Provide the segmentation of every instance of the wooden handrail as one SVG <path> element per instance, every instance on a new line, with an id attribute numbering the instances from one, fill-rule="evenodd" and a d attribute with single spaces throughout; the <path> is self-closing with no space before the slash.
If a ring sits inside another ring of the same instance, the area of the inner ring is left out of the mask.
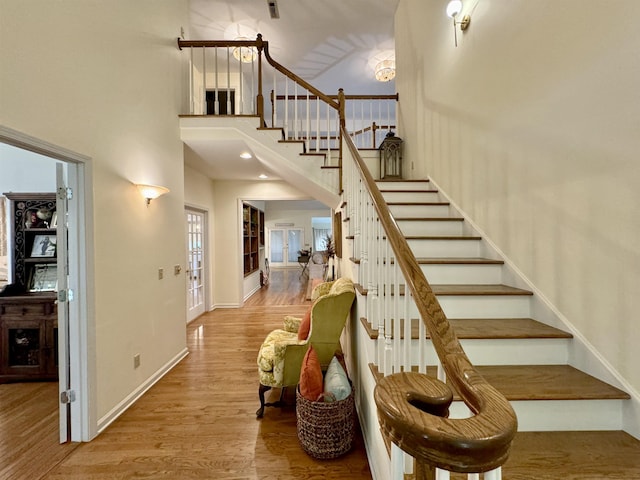
<path id="1" fill-rule="evenodd" d="M 258 39 L 262 43 L 266 60 L 271 66 L 290 79 L 300 85 L 330 106 L 336 110 L 340 110 L 339 104 L 330 96 L 323 93 L 300 77 L 283 66 L 274 60 L 272 58 L 269 53 L 268 41 L 262 41 L 261 34 L 258 34 Z"/>
<path id="2" fill-rule="evenodd" d="M 381 427 L 399 447 L 416 458 L 422 466 L 419 470 L 429 472 L 435 467 L 457 472 L 484 472 L 499 467 L 506 461 L 513 438 L 517 430 L 517 418 L 509 402 L 477 372 L 466 355 L 408 244 L 400 230 L 372 176 L 343 126 L 342 138 L 352 155 L 364 185 L 368 192 L 407 286 L 411 291 L 419 313 L 429 333 L 448 380 L 474 415 L 464 419 L 447 419 L 447 409 L 452 397 L 446 393 L 449 387 L 435 378 L 419 374 L 401 373 L 383 377 L 376 387 L 374 395 L 378 410 Z"/>

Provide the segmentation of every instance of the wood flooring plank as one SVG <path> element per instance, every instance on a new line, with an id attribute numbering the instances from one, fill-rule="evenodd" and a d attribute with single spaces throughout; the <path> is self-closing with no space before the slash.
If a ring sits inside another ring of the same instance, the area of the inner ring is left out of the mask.
<path id="1" fill-rule="evenodd" d="M 295 410 L 292 405 L 293 392 L 284 392 L 291 405 L 284 408 L 267 407 L 263 420 L 256 420 L 255 412 L 259 405 L 258 394 L 257 352 L 266 335 L 275 328 L 281 328 L 284 315 L 303 316 L 310 303 L 304 299 L 308 279 L 298 269 L 282 270 L 272 269 L 269 285 L 251 297 L 242 309 L 223 309 L 204 314 L 187 327 L 187 340 L 190 354 L 92 442 L 72 445 L 73 451 L 63 453 L 62 458 L 54 457 L 46 448 L 57 448 L 57 391 L 50 395 L 53 404 L 46 415 L 55 420 L 50 439 L 37 447 L 43 454 L 35 461 L 36 454 L 14 449 L 24 460 L 21 464 L 13 459 L 8 468 L 0 471 L 1 480 L 107 480 L 152 479 L 156 480 L 227 479 L 371 479 L 363 439 L 357 434 L 353 450 L 338 459 L 327 461 L 315 460 L 303 451 L 297 439 Z M 21 384 L 10 408 L 6 409 L 5 416 L 18 416 L 19 403 L 29 397 L 35 397 L 37 389 L 28 384 Z M 16 419 L 25 429 L 37 427 L 32 419 Z M 0 444 L 0 453 L 7 459 L 8 450 Z M 0 387 L 0 402 L 6 403 Z M 279 396 L 279 388 L 270 394 Z"/>

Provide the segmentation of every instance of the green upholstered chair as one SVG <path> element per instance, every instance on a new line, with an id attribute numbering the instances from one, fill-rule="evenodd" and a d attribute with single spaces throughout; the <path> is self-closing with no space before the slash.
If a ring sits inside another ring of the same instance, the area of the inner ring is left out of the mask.
<path id="1" fill-rule="evenodd" d="M 314 347 L 323 370 L 328 366 L 335 353 L 340 350 L 339 340 L 355 297 L 355 291 L 352 281 L 346 278 L 341 278 L 335 281 L 322 283 L 316 286 L 312 294 L 312 300 L 309 337 L 305 340 L 298 340 L 298 329 L 302 319 L 290 316 L 285 317 L 284 328 L 272 331 L 266 338 L 260 349 L 257 361 L 259 369 L 259 391 L 260 407 L 255 414 L 260 419 L 264 412 L 264 407 L 278 404 L 265 404 L 265 393 L 273 387 L 284 387 L 297 385 L 299 381 L 302 361 L 310 345 Z"/>

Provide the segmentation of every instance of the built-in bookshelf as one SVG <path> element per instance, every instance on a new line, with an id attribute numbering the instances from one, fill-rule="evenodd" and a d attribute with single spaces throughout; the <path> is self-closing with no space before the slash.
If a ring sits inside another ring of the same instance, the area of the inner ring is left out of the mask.
<path id="1" fill-rule="evenodd" d="M 251 274 L 259 269 L 260 255 L 260 249 L 264 247 L 265 240 L 264 225 L 264 212 L 253 206 L 248 204 L 243 204 L 243 272 L 245 277 Z"/>

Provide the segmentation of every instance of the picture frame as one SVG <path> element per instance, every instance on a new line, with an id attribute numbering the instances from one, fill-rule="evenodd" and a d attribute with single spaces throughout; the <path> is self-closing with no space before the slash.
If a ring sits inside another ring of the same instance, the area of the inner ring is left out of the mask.
<path id="1" fill-rule="evenodd" d="M 57 291 L 58 282 L 57 273 L 57 264 L 35 264 L 31 273 L 29 284 L 29 292 Z"/>
<path id="2" fill-rule="evenodd" d="M 31 258 L 50 258 L 55 257 L 56 253 L 56 246 L 57 238 L 55 234 L 39 234 L 34 236 L 31 254 Z"/>

